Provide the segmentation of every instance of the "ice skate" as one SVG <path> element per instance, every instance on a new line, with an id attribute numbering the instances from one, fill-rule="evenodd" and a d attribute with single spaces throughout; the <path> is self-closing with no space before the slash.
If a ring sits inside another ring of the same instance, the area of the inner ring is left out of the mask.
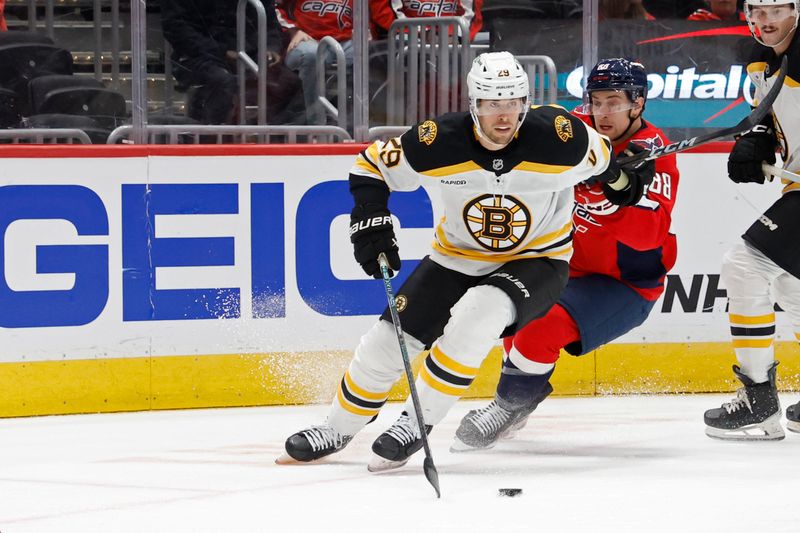
<path id="1" fill-rule="evenodd" d="M 328 425 L 313 426 L 292 435 L 286 440 L 285 447 L 286 452 L 276 459 L 276 464 L 295 464 L 312 462 L 342 450 L 352 439 L 352 435 L 343 435 Z"/>
<path id="2" fill-rule="evenodd" d="M 780 420 L 781 412 L 775 383 L 777 362 L 768 372 L 768 382 L 756 384 L 748 377 L 741 373 L 740 368 L 734 364 L 733 371 L 745 387 L 738 389 L 736 398 L 720 407 L 706 411 L 704 418 L 706 426 L 706 433 L 709 437 L 725 440 L 782 440 L 785 436 Z"/>
<path id="3" fill-rule="evenodd" d="M 368 466 L 369 472 L 380 472 L 394 469 L 404 466 L 413 454 L 423 447 L 423 443 L 416 419 L 411 417 L 404 411 L 394 424 L 377 438 L 372 445 L 373 456 Z M 430 433 L 432 426 L 426 425 L 426 433 Z"/>
<path id="4" fill-rule="evenodd" d="M 469 411 L 461 421 L 460 425 L 456 432 L 455 438 L 450 450 L 455 453 L 493 448 L 500 439 L 511 438 L 526 425 L 529 417 L 539 404 L 551 394 L 553 389 L 550 383 L 546 381 L 541 389 L 525 407 L 513 410 L 509 410 L 501 406 L 494 400 L 484 408 Z"/>
<path id="5" fill-rule="evenodd" d="M 498 440 L 507 436 L 512 430 L 512 426 L 521 419 L 526 422 L 528 413 L 515 412 L 502 408 L 495 400 L 481 409 L 469 411 L 462 420 L 456 432 L 454 441 L 450 448 L 450 452 L 462 452 L 493 448 Z"/>
<path id="6" fill-rule="evenodd" d="M 787 424 L 786 425 L 787 429 L 793 432 L 800 433 L 800 402 L 799 402 L 788 407 L 786 411 Z"/>

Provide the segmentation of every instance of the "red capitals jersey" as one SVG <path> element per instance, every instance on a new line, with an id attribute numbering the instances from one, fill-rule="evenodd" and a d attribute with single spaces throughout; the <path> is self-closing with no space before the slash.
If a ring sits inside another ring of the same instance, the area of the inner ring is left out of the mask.
<path id="1" fill-rule="evenodd" d="M 570 277 L 580 277 L 592 274 L 602 274 L 619 280 L 636 291 L 647 300 L 655 300 L 663 293 L 666 273 L 675 265 L 677 251 L 676 236 L 670 232 L 672 210 L 675 202 L 679 179 L 675 154 L 655 159 L 656 167 L 655 177 L 640 201 L 635 206 L 621 207 L 610 204 L 601 193 L 599 184 L 589 188 L 594 194 L 580 194 L 576 188 L 576 204 L 573 214 L 574 238 L 574 253 L 570 263 Z M 661 130 L 643 121 L 643 127 L 628 140 L 648 149 L 668 145 L 669 141 Z M 624 143 L 614 150 L 617 155 L 628 146 Z M 590 117 L 580 116 L 591 125 Z M 599 199 L 593 203 L 592 198 Z"/>
<path id="2" fill-rule="evenodd" d="M 481 11 L 483 0 L 388 0 L 380 5 L 376 1 L 371 7 L 371 14 L 373 22 L 384 31 L 388 31 L 393 21 L 402 18 L 439 17 L 462 17 L 469 31 L 472 41 L 483 25 Z"/>
<path id="3" fill-rule="evenodd" d="M 314 39 L 319 40 L 328 35 L 339 41 L 347 41 L 352 39 L 353 19 L 353 0 L 279 0 L 276 4 L 276 9 L 279 21 L 284 30 L 298 28 Z"/>
<path id="4" fill-rule="evenodd" d="M 700 21 L 720 21 L 724 20 L 721 17 L 709 10 L 700 8 L 693 13 L 687 17 L 687 20 Z M 741 22 L 746 22 L 746 17 L 744 12 L 737 10 L 736 15 L 736 19 Z"/>

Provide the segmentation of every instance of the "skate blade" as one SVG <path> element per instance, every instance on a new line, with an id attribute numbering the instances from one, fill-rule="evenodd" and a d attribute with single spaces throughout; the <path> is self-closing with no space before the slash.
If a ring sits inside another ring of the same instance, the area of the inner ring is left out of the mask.
<path id="1" fill-rule="evenodd" d="M 298 466 L 313 465 L 317 464 L 324 463 L 327 458 L 327 456 L 318 459 L 313 461 L 300 461 L 291 457 L 291 456 L 284 452 L 284 453 L 274 460 L 275 464 L 285 466 Z"/>
<path id="2" fill-rule="evenodd" d="M 367 467 L 368 471 L 372 473 L 378 473 L 393 470 L 402 467 L 407 463 L 409 459 L 407 459 L 400 461 L 392 461 L 379 456 L 374 453 Z"/>
<path id="3" fill-rule="evenodd" d="M 781 440 L 786 437 L 780 422 L 781 413 L 779 412 L 760 423 L 746 426 L 733 430 L 714 428 L 707 425 L 705 434 L 712 438 L 720 440 L 739 441 Z"/>
<path id="4" fill-rule="evenodd" d="M 791 420 L 787 420 L 786 427 L 786 429 L 795 433 L 800 433 L 800 422 Z"/>
<path id="5" fill-rule="evenodd" d="M 510 427 L 503 435 L 508 438 L 512 438 L 516 433 L 526 427 L 529 417 L 525 416 L 516 422 L 512 425 Z"/>
<path id="6" fill-rule="evenodd" d="M 297 460 L 293 458 L 285 452 L 275 459 L 275 464 L 280 465 L 295 465 L 308 464 Z"/>
<path id="7" fill-rule="evenodd" d="M 466 453 L 491 449 L 495 446 L 496 442 L 490 444 L 482 447 L 478 446 L 472 446 L 462 441 L 456 437 L 451 445 L 450 450 L 451 453 Z"/>

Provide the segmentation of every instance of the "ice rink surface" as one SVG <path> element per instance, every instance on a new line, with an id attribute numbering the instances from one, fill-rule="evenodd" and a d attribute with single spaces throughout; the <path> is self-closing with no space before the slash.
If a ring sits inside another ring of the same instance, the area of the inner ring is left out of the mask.
<path id="1" fill-rule="evenodd" d="M 0 529 L 1 533 L 178 532 L 507 532 L 511 531 L 674 532 L 800 532 L 797 498 L 800 487 L 800 435 L 788 432 L 784 441 L 740 443 L 714 441 L 703 434 L 702 412 L 731 398 L 727 395 L 570 398 L 552 397 L 541 405 L 521 434 L 489 451 L 455 454 L 448 452 L 452 437 L 463 413 L 486 402 L 460 402 L 431 434 L 433 453 L 440 477 L 443 496 L 439 501 L 421 472 L 422 451 L 402 470 L 377 475 L 366 472 L 372 440 L 393 421 L 401 406 L 393 403 L 342 452 L 317 465 L 280 466 L 273 464 L 287 435 L 325 417 L 326 406 L 246 408 L 48 417 L 0 420 Z M 499 488 L 523 488 L 523 494 L 514 498 L 497 496 Z M 784 394 L 784 406 L 797 400 L 797 394 Z"/>

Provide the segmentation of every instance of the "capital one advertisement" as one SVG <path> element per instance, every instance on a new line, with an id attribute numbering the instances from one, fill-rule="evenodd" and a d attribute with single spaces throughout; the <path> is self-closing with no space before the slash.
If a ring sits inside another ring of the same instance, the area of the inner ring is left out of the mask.
<path id="1" fill-rule="evenodd" d="M 755 43 L 745 23 L 728 24 L 714 22 L 658 19 L 653 21 L 608 20 L 598 23 L 598 58 L 624 57 L 640 61 L 648 71 L 648 94 L 645 117 L 663 129 L 675 140 L 684 135 L 693 135 L 702 130 L 718 129 L 734 125 L 749 113 L 752 101 L 753 87 L 746 74 L 747 56 Z M 493 49 L 504 49 L 520 55 L 548 55 L 555 61 L 558 76 L 558 99 L 560 104 L 570 109 L 579 103 L 583 95 L 582 24 L 580 20 L 502 19 L 495 22 L 496 31 L 490 36 Z"/>

